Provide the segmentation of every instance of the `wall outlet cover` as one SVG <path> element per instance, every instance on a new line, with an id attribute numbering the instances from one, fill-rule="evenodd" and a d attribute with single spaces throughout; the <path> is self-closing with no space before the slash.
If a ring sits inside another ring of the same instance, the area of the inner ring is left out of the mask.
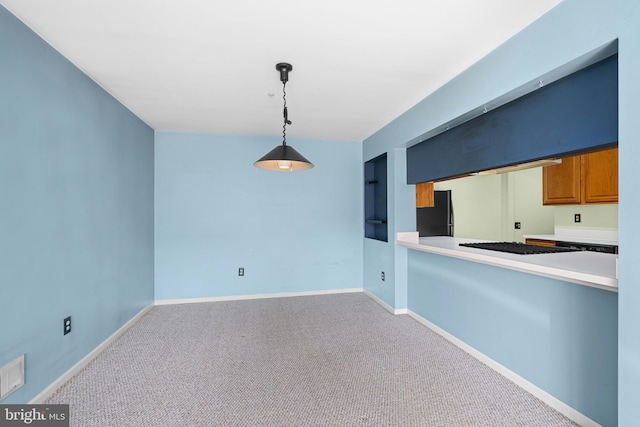
<path id="1" fill-rule="evenodd" d="M 24 353 L 22 355 L 0 368 L 0 400 L 5 398 L 23 385 L 24 385 Z"/>

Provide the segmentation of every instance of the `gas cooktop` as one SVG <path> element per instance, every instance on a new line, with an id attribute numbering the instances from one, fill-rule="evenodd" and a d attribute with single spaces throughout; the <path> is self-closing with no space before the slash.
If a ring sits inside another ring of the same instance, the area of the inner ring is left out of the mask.
<path id="1" fill-rule="evenodd" d="M 459 246 L 497 251 L 522 255 L 543 254 L 580 251 L 578 249 L 553 246 L 543 246 L 527 244 L 516 242 L 483 242 L 479 243 L 460 243 Z"/>

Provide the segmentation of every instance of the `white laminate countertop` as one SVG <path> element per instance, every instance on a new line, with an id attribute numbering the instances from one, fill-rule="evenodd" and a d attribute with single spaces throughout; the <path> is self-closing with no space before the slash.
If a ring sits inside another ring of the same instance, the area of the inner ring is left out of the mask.
<path id="1" fill-rule="evenodd" d="M 479 242 L 483 240 L 458 238 L 444 236 L 424 237 L 418 238 L 417 233 L 418 232 L 398 233 L 397 244 L 416 250 L 433 253 L 506 268 L 584 285 L 617 292 L 618 288 L 617 269 L 617 255 L 585 251 L 549 254 L 521 255 L 459 246 L 459 243 Z"/>

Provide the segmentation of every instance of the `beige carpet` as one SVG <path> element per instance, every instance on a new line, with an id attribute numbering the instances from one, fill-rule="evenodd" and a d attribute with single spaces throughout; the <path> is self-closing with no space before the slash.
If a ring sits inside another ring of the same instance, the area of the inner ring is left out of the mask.
<path id="1" fill-rule="evenodd" d="M 146 316 L 49 399 L 48 403 L 70 403 L 71 425 L 79 427 L 177 426 L 573 426 L 573 423 L 506 379 L 409 317 L 391 315 L 362 293 L 162 306 L 154 307 Z"/>

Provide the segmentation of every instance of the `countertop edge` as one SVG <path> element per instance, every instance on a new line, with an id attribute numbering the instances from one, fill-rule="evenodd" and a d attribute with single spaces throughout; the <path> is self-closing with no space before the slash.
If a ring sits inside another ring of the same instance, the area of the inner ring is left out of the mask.
<path id="1" fill-rule="evenodd" d="M 425 252 L 433 253 L 485 264 L 491 265 L 542 276 L 614 292 L 618 292 L 618 283 L 617 279 L 574 271 L 561 269 L 549 266 L 545 266 L 488 255 L 473 253 L 452 249 L 426 245 L 406 240 L 396 240 L 396 243 L 407 248 Z"/>

